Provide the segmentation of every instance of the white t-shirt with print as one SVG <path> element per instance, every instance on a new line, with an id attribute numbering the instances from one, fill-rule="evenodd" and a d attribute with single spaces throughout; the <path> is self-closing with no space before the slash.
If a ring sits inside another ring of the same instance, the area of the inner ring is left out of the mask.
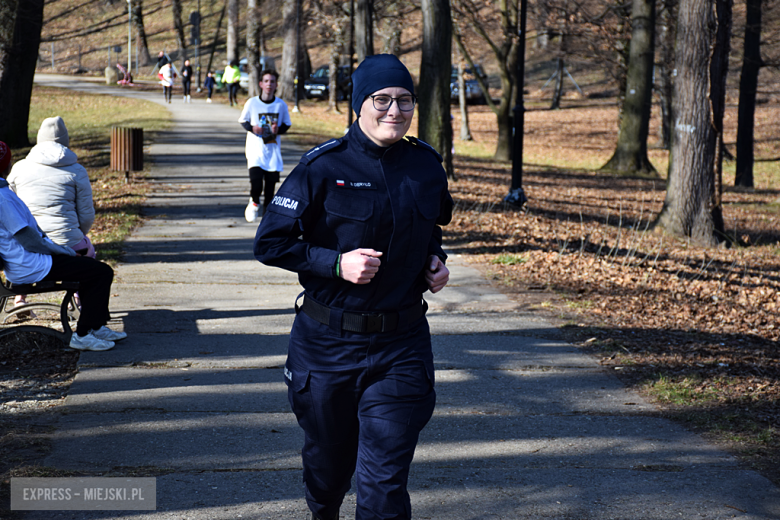
<path id="1" fill-rule="evenodd" d="M 291 126 L 291 121 L 287 105 L 284 101 L 277 97 L 270 103 L 265 103 L 257 95 L 246 102 L 238 120 L 239 123 L 248 122 L 253 126 L 269 126 L 275 121 L 279 126 L 283 124 Z M 262 137 L 247 131 L 245 150 L 248 168 L 259 167 L 267 171 L 275 171 L 282 172 L 283 164 L 280 146 L 281 142 L 281 135 L 276 135 L 275 142 L 265 143 Z"/>

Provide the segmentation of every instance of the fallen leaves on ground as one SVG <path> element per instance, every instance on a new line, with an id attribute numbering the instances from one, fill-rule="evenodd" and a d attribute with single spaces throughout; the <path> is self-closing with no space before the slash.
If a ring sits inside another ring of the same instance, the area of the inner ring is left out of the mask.
<path id="1" fill-rule="evenodd" d="M 492 282 L 519 299 L 530 290 L 548 292 L 563 297 L 551 299 L 546 308 L 569 323 L 564 329 L 570 337 L 600 356 L 604 365 L 613 366 L 625 381 L 664 402 L 659 381 L 684 397 L 665 401 L 668 411 L 702 420 L 705 411 L 707 429 L 727 431 L 761 455 L 755 460 L 776 481 L 780 481 L 780 470 L 767 468 L 766 460 L 780 461 L 780 326 L 780 267 L 777 192 L 769 190 L 748 193 L 729 190 L 724 195 L 724 210 L 735 245 L 718 249 L 699 248 L 683 240 L 655 233 L 649 227 L 662 207 L 665 191 L 659 179 L 625 178 L 588 171 L 533 169 L 524 172 L 524 187 L 530 201 L 525 212 L 503 204 L 511 176 L 508 164 L 463 158 L 456 160 L 457 181 L 449 186 L 457 207 L 452 223 L 444 229 L 446 245 L 454 252 L 467 255 L 485 271 Z"/>

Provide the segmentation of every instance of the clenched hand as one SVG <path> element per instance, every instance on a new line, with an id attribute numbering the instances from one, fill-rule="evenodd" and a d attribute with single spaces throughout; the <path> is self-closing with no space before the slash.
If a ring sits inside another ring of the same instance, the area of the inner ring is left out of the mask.
<path id="1" fill-rule="evenodd" d="M 357 249 L 346 253 L 342 254 L 340 264 L 340 277 L 347 281 L 356 284 L 367 284 L 371 281 L 378 271 L 381 264 L 379 258 L 384 253 L 369 249 Z"/>
<path id="2" fill-rule="evenodd" d="M 437 255 L 431 255 L 428 260 L 428 266 L 425 272 L 425 277 L 431 293 L 436 293 L 445 287 L 449 279 L 449 271 L 442 260 Z"/>

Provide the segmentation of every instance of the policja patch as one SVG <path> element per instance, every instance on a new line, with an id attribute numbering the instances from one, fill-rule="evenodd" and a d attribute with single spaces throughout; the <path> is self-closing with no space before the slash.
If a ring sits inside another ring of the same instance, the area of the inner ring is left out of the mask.
<path id="1" fill-rule="evenodd" d="M 296 200 L 287 197 L 275 196 L 273 199 L 271 204 L 287 208 L 293 211 L 297 209 L 299 202 Z"/>
<path id="2" fill-rule="evenodd" d="M 268 207 L 268 211 L 287 216 L 287 217 L 298 219 L 308 205 L 308 201 L 299 196 L 293 197 L 289 190 L 284 190 L 288 192 L 283 194 L 274 196 L 274 197 Z M 282 188 L 284 188 L 284 183 Z"/>

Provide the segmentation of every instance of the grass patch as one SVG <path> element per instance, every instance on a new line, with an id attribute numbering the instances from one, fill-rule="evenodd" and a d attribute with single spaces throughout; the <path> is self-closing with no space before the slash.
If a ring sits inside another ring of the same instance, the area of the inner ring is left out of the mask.
<path id="1" fill-rule="evenodd" d="M 31 142 L 35 140 L 41 122 L 44 118 L 60 115 L 66 122 L 72 145 L 80 146 L 86 142 L 97 141 L 108 143 L 112 126 L 141 127 L 146 132 L 153 132 L 167 128 L 170 123 L 170 116 L 167 110 L 152 102 L 130 98 L 118 97 L 36 85 L 33 90 L 28 131 Z"/>
<path id="2" fill-rule="evenodd" d="M 502 254 L 490 261 L 494 264 L 509 265 L 518 265 L 527 262 L 527 257 L 523 255 L 506 254 Z"/>
<path id="3" fill-rule="evenodd" d="M 460 155 L 472 158 L 483 159 L 492 159 L 495 153 L 496 143 L 491 142 L 471 140 L 473 141 L 463 141 L 456 138 L 454 144 L 456 155 Z"/>
<path id="4" fill-rule="evenodd" d="M 300 112 L 290 112 L 292 127 L 285 137 L 289 137 L 297 143 L 309 147 L 313 147 L 329 139 L 342 137 L 347 127 L 349 105 L 345 102 L 338 102 L 340 112 L 329 111 L 327 102 L 306 100 L 299 103 Z"/>
<path id="5" fill-rule="evenodd" d="M 566 300 L 566 306 L 571 309 L 580 310 L 585 310 L 590 308 L 593 306 L 593 302 L 589 300 Z"/>
<path id="6" fill-rule="evenodd" d="M 714 400 L 717 396 L 716 391 L 712 388 L 698 375 L 690 375 L 681 378 L 659 374 L 657 380 L 646 383 L 645 387 L 649 394 L 653 396 L 661 402 L 676 405 L 690 405 L 698 402 Z"/>
<path id="7" fill-rule="evenodd" d="M 726 433 L 725 437 L 733 442 L 746 443 L 753 443 L 761 445 L 769 445 L 775 437 L 777 433 L 772 427 L 768 428 L 751 421 L 746 423 L 742 422 L 739 426 L 740 430 L 744 430 L 746 433 L 741 432 L 735 433 Z M 736 425 L 733 421 L 722 425 L 718 429 L 724 432 L 731 432 Z"/>

